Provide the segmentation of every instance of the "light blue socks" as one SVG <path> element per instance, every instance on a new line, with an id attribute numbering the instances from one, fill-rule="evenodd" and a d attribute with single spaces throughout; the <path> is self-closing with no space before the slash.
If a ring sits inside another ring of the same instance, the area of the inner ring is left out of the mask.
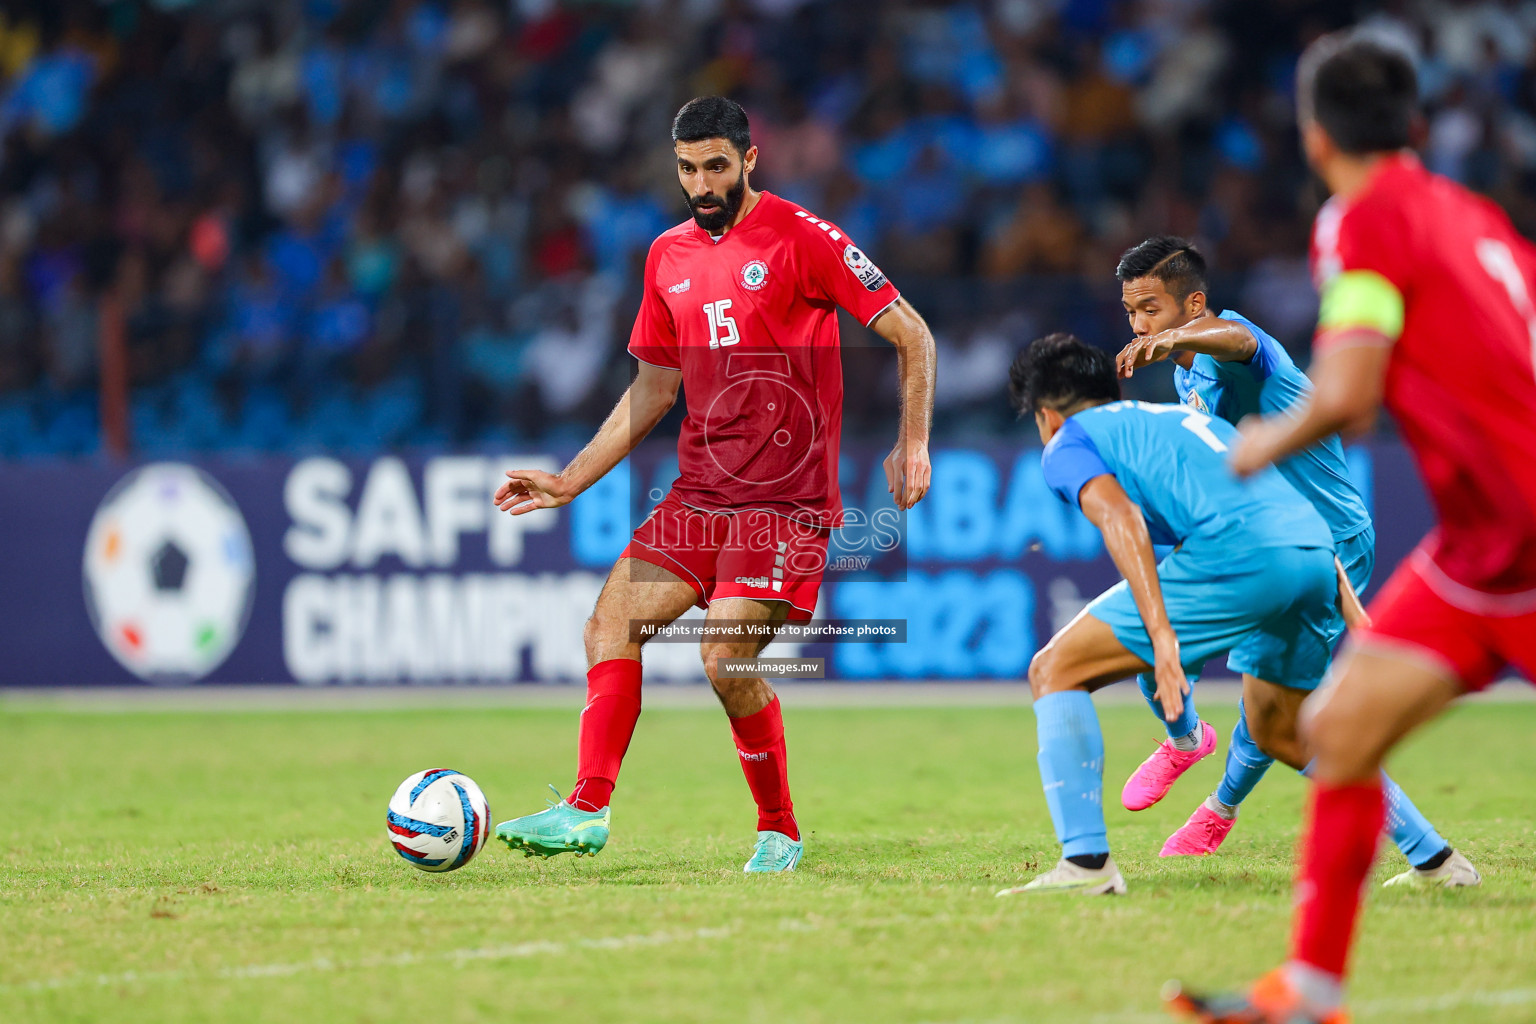
<path id="1" fill-rule="evenodd" d="M 1164 717 L 1164 711 L 1160 701 L 1156 700 L 1156 684 L 1152 675 L 1137 675 L 1137 683 L 1144 698 L 1153 712 L 1164 725 L 1170 738 L 1176 739 L 1187 736 L 1196 729 L 1199 723 L 1199 717 L 1194 705 L 1193 684 L 1196 678 L 1190 678 L 1191 692 L 1186 694 L 1182 714 L 1175 722 L 1168 722 Z"/>
<path id="2" fill-rule="evenodd" d="M 1034 702 L 1039 747 L 1038 762 L 1045 795 L 1058 840 L 1062 843 L 1064 857 L 1109 853 L 1102 803 L 1104 748 L 1099 722 L 1090 694 L 1076 690 L 1049 694 Z"/>
<path id="3" fill-rule="evenodd" d="M 1448 844 L 1396 783 L 1383 772 L 1382 781 L 1387 813 L 1387 828 L 1394 842 L 1412 865 L 1418 868 L 1444 850 Z"/>
<path id="4" fill-rule="evenodd" d="M 1263 753 L 1252 739 L 1246 720 L 1245 706 L 1240 699 L 1238 722 L 1233 731 L 1225 764 L 1224 773 L 1216 793 L 1218 800 L 1227 805 L 1237 806 L 1245 800 L 1273 763 L 1274 759 Z"/>
<path id="5" fill-rule="evenodd" d="M 1383 771 L 1382 780 L 1387 812 L 1387 827 L 1393 841 L 1412 865 L 1420 866 L 1442 852 L 1448 844 L 1396 783 Z M 1237 806 L 1245 800 L 1274 760 L 1260 750 L 1252 738 L 1247 725 L 1245 709 L 1240 700 L 1238 722 L 1233 732 L 1222 779 L 1215 797 L 1224 804 Z"/>

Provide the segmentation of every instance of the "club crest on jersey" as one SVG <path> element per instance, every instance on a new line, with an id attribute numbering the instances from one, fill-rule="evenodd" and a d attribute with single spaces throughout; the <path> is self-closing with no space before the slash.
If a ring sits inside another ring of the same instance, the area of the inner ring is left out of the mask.
<path id="1" fill-rule="evenodd" d="M 1203 399 L 1197 391 L 1190 390 L 1183 403 L 1203 413 L 1209 413 L 1209 409 Z"/>
<path id="2" fill-rule="evenodd" d="M 887 279 L 881 270 L 856 246 L 850 244 L 844 248 L 843 259 L 850 270 L 869 292 L 878 291 L 886 285 Z"/>
<path id="3" fill-rule="evenodd" d="M 753 260 L 744 265 L 741 270 L 741 285 L 748 290 L 755 291 L 760 290 L 766 283 L 768 275 L 768 269 L 765 263 L 759 260 Z"/>

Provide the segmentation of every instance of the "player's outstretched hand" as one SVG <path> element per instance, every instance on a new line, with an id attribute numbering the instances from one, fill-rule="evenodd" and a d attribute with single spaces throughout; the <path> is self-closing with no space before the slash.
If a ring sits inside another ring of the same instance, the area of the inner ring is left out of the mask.
<path id="1" fill-rule="evenodd" d="M 570 493 L 559 476 L 538 470 L 508 470 L 505 475 L 509 478 L 494 493 L 493 502 L 499 510 L 518 515 L 541 508 L 556 508 L 569 503 L 574 495 Z"/>
<path id="2" fill-rule="evenodd" d="M 1155 656 L 1154 673 L 1157 699 L 1160 703 L 1167 721 L 1174 722 L 1182 715 L 1185 695 L 1190 692 L 1190 685 L 1182 667 L 1177 640 L 1154 645 Z"/>
<path id="3" fill-rule="evenodd" d="M 1171 332 L 1163 332 L 1143 338 L 1139 338 L 1125 346 L 1116 357 L 1117 377 L 1130 378 L 1136 370 L 1168 358 L 1173 349 L 1174 339 Z"/>
<path id="4" fill-rule="evenodd" d="M 903 510 L 910 509 L 928 492 L 931 481 L 931 468 L 927 443 L 911 444 L 900 441 L 886 458 L 883 464 L 888 483 L 888 492 L 892 495 L 896 507 Z"/>

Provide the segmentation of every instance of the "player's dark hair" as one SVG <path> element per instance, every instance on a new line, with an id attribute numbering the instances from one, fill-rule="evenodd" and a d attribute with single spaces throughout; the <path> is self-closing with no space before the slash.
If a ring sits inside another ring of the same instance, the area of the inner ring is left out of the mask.
<path id="1" fill-rule="evenodd" d="M 1194 291 L 1208 292 L 1207 277 L 1207 265 L 1204 257 L 1191 241 L 1177 236 L 1156 235 L 1127 250 L 1121 257 L 1115 272 L 1117 279 L 1124 282 L 1150 277 L 1161 281 L 1174 299 L 1182 304 Z"/>
<path id="2" fill-rule="evenodd" d="M 1009 394 L 1012 405 L 1020 415 L 1032 414 L 1040 408 L 1064 409 L 1084 401 L 1096 403 L 1119 400 L 1121 395 L 1114 359 L 1108 352 L 1088 345 L 1070 333 L 1057 332 L 1035 340 L 1017 355 L 1010 368 Z"/>
<path id="3" fill-rule="evenodd" d="M 1297 75 L 1298 112 L 1302 120 L 1317 122 L 1340 149 L 1350 155 L 1398 150 L 1410 146 L 1418 114 L 1418 88 L 1414 65 L 1406 52 L 1379 40 L 1346 31 L 1325 35 L 1310 45 L 1299 60 Z"/>
<path id="4" fill-rule="evenodd" d="M 751 146 L 750 125 L 744 109 L 735 101 L 719 96 L 705 96 L 692 99 L 682 106 L 675 116 L 672 127 L 673 142 L 695 142 L 718 138 L 727 139 L 743 157 Z"/>

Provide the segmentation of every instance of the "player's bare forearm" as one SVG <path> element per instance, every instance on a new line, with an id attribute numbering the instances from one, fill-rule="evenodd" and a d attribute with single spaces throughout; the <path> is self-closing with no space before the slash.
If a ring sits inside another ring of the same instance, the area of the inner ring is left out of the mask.
<path id="1" fill-rule="evenodd" d="M 571 461 L 559 475 L 578 494 L 590 487 L 615 467 L 644 439 L 675 403 L 681 373 L 642 363 L 639 373 L 591 440 Z"/>
<path id="2" fill-rule="evenodd" d="M 1174 352 L 1187 352 L 1211 355 L 1219 361 L 1242 361 L 1252 358 L 1257 350 L 1257 340 L 1243 324 L 1213 316 L 1204 316 L 1184 325 L 1136 340 L 1125 346 L 1116 357 L 1118 374 L 1128 379 L 1138 369 L 1166 359 Z"/>
<path id="3" fill-rule="evenodd" d="M 1257 352 L 1257 341 L 1249 329 L 1240 323 L 1213 316 L 1205 316 L 1174 330 L 1177 334 L 1176 350 L 1210 355 L 1219 361 L 1241 361 L 1251 359 Z"/>
<path id="4" fill-rule="evenodd" d="M 936 347 L 932 334 L 925 321 L 909 303 L 900 298 L 871 323 L 871 329 L 897 347 L 901 411 L 896 444 L 885 465 L 889 488 L 898 508 L 910 508 L 928 492 L 931 476 L 928 449 L 935 387 Z"/>
<path id="5" fill-rule="evenodd" d="M 925 321 L 904 298 L 900 298 L 871 323 L 871 329 L 897 347 L 901 405 L 900 435 L 909 441 L 927 443 L 931 426 L 935 382 L 936 348 L 932 333 Z"/>
<path id="6" fill-rule="evenodd" d="M 641 362 L 637 376 L 593 437 L 559 474 L 517 469 L 507 471 L 508 480 L 499 487 L 492 498 L 499 509 L 518 515 L 536 509 L 562 506 L 590 487 L 622 461 L 659 422 L 675 402 L 681 379 L 681 372 Z"/>
<path id="7" fill-rule="evenodd" d="M 1146 525 L 1139 509 L 1111 477 L 1099 477 L 1085 485 L 1080 496 L 1083 512 L 1100 530 L 1109 554 L 1128 584 L 1150 638 L 1156 643 L 1160 636 L 1171 637 L 1173 633 L 1162 599 L 1154 551 Z"/>
<path id="8" fill-rule="evenodd" d="M 1347 339 L 1336 341 L 1312 366 L 1314 389 L 1305 407 L 1299 413 L 1265 417 L 1240 424 L 1241 436 L 1229 462 L 1238 475 L 1249 475 L 1292 454 L 1309 448 L 1333 434 L 1356 435 L 1369 429 L 1381 405 L 1385 368 L 1391 350 L 1384 337 L 1365 333 L 1356 344 Z"/>
<path id="9" fill-rule="evenodd" d="M 1079 500 L 1084 515 L 1099 528 L 1112 559 L 1126 581 L 1153 647 L 1155 657 L 1154 672 L 1159 700 L 1168 721 L 1174 721 L 1182 714 L 1184 694 L 1188 692 L 1188 683 L 1180 665 L 1178 643 L 1163 600 L 1151 539 L 1141 512 L 1113 477 L 1106 474 L 1090 480 L 1080 491 Z"/>

